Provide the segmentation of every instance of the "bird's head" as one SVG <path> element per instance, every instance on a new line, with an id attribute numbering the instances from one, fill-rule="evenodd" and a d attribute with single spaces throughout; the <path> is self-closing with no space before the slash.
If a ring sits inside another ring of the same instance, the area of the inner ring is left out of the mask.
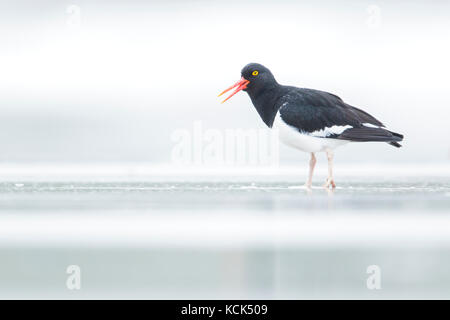
<path id="1" fill-rule="evenodd" d="M 225 90 L 218 95 L 220 96 L 234 88 L 236 88 L 222 103 L 229 99 L 238 92 L 242 90 L 246 91 L 250 94 L 255 93 L 265 88 L 276 84 L 276 81 L 273 75 L 269 69 L 262 65 L 257 63 L 248 63 L 241 71 L 241 79 L 233 85 Z"/>

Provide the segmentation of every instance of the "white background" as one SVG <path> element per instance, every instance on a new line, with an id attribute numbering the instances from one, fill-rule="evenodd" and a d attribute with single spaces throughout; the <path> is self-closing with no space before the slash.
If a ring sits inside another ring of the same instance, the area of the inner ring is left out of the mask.
<path id="1" fill-rule="evenodd" d="M 449 163 L 450 153 L 448 120 L 450 113 L 449 79 L 450 33 L 450 1 L 347 1 L 343 2 L 283 1 L 230 1 L 224 2 L 202 1 L 1 1 L 0 6 L 0 87 L 1 101 L 0 134 L 0 162 L 109 162 L 132 161 L 151 163 L 169 163 L 173 144 L 169 136 L 177 129 L 191 129 L 194 121 L 202 121 L 204 128 L 265 128 L 244 92 L 238 95 L 222 106 L 217 97 L 218 93 L 240 78 L 240 69 L 248 62 L 259 62 L 270 68 L 280 83 L 325 90 L 339 95 L 348 103 L 367 110 L 393 130 L 405 134 L 404 148 L 396 149 L 384 144 L 357 144 L 344 147 L 337 152 L 336 162 L 397 163 Z M 282 146 L 281 165 L 302 163 L 308 156 Z"/>

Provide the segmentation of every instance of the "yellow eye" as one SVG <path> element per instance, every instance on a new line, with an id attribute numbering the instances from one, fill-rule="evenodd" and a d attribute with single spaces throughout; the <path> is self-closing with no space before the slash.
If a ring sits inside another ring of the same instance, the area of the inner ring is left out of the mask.
<path id="1" fill-rule="evenodd" d="M 254 76 L 257 76 L 259 72 L 255 70 L 255 71 L 252 72 L 253 77 Z"/>

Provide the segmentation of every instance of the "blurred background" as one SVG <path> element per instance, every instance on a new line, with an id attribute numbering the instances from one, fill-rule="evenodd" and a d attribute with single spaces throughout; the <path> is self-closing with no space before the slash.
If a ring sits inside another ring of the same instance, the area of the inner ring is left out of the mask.
<path id="1" fill-rule="evenodd" d="M 202 1 L 30 0 L 0 1 L 0 263 L 0 298 L 107 298 L 202 299 L 397 298 L 450 298 L 450 146 L 448 121 L 450 114 L 450 1 L 273 1 L 256 0 Z M 323 154 L 319 159 L 312 192 L 300 186 L 305 180 L 308 155 L 274 143 L 266 128 L 244 92 L 222 105 L 216 95 L 239 79 L 241 68 L 249 62 L 260 62 L 271 69 L 280 83 L 329 91 L 342 97 L 348 103 L 368 111 L 393 130 L 406 136 L 400 150 L 383 143 L 350 144 L 337 150 L 335 169 L 338 188 L 333 192 L 319 187 L 326 178 L 326 163 Z M 267 153 L 264 161 L 231 161 L 230 167 L 207 167 L 214 159 L 224 160 L 237 149 L 225 141 L 229 133 L 248 132 L 258 138 L 243 146 L 244 154 Z M 81 269 L 81 290 L 73 290 L 67 285 L 69 265 Z M 381 287 L 373 289 L 367 283 L 370 265 L 381 269 Z M 178 166 L 180 159 L 197 166 Z"/>
<path id="2" fill-rule="evenodd" d="M 398 150 L 385 144 L 350 145 L 345 147 L 349 152 L 339 152 L 336 157 L 337 163 L 449 163 L 450 153 L 448 118 L 450 114 L 449 76 L 450 72 L 449 1 L 353 1 L 316 3 L 311 1 L 159 1 L 61 1 L 53 0 L 31 1 L 0 1 L 0 69 L 0 92 L 2 99 L 0 123 L 0 162 L 121 162 L 170 163 L 174 142 L 170 137 L 178 128 L 192 131 L 194 121 L 200 121 L 204 129 L 265 128 L 247 96 L 243 92 L 224 105 L 219 104 L 218 93 L 239 79 L 241 67 L 250 62 L 259 62 L 270 68 L 280 83 L 325 90 L 339 95 L 348 103 L 366 110 L 381 120 L 393 130 L 405 134 L 404 149 Z M 308 155 L 280 146 L 280 164 L 302 164 Z"/>

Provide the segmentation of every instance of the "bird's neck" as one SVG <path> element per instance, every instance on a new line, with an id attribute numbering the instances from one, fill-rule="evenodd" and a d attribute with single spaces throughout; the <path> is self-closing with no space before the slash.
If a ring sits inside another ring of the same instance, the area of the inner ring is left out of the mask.
<path id="1" fill-rule="evenodd" d="M 281 87 L 277 82 L 272 85 L 264 88 L 258 91 L 247 91 L 255 108 L 266 125 L 271 128 L 273 124 L 276 115 L 278 111 L 279 107 L 276 102 L 280 96 L 280 91 Z"/>

